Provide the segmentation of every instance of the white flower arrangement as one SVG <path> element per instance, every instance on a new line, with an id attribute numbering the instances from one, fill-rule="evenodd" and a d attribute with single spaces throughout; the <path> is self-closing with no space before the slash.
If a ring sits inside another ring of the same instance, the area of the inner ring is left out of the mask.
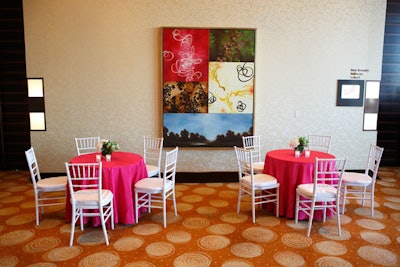
<path id="1" fill-rule="evenodd" d="M 112 154 L 115 150 L 119 150 L 119 144 L 114 141 L 107 140 L 103 140 L 99 143 L 101 143 L 101 147 L 100 149 L 103 156 L 107 155 L 108 154 Z"/>

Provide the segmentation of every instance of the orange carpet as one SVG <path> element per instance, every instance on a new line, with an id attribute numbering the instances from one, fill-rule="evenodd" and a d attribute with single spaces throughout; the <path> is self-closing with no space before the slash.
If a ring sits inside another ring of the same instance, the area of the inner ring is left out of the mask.
<path id="1" fill-rule="evenodd" d="M 244 200 L 241 213 L 236 213 L 238 188 L 238 183 L 176 184 L 178 216 L 174 216 L 169 204 L 168 223 L 166 230 L 162 226 L 161 210 L 154 210 L 149 214 L 143 214 L 138 225 L 117 225 L 115 230 L 108 230 L 110 246 L 105 245 L 101 229 L 88 226 L 82 233 L 77 227 L 73 246 L 69 248 L 70 225 L 64 222 L 64 209 L 48 208 L 41 220 L 40 226 L 35 227 L 34 198 L 28 172 L 0 172 L 0 266 L 187 266 L 191 267 L 204 266 L 394 266 L 400 266 L 400 168 L 380 168 L 376 189 L 376 208 L 374 217 L 369 216 L 369 209 L 352 200 L 346 206 L 347 210 L 342 217 L 342 236 L 338 236 L 335 218 L 331 218 L 326 222 L 314 221 L 310 238 L 306 236 L 307 222 L 296 223 L 285 218 L 278 218 L 261 210 L 256 210 L 257 219 L 254 225 L 251 220 L 250 203 Z"/>

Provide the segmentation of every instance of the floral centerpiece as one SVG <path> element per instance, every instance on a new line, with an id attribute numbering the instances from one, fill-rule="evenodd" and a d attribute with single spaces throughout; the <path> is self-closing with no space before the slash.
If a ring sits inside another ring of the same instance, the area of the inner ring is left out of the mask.
<path id="1" fill-rule="evenodd" d="M 295 151 L 300 151 L 301 154 L 304 150 L 306 146 L 307 147 L 309 143 L 308 139 L 305 137 L 296 137 L 291 140 L 289 145 L 294 148 Z"/>
<path id="2" fill-rule="evenodd" d="M 119 144 L 113 141 L 108 140 L 104 140 L 102 143 L 101 148 L 101 152 L 103 156 L 110 154 L 111 155 L 114 151 L 119 149 Z"/>

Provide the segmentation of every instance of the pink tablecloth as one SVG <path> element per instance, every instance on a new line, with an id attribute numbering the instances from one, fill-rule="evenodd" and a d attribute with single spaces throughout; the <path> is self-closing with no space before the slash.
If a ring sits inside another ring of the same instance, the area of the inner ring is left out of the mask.
<path id="1" fill-rule="evenodd" d="M 139 180 L 148 176 L 146 167 L 142 156 L 137 154 L 126 152 L 113 152 L 111 162 L 106 162 L 104 158 L 102 158 L 102 168 L 103 188 L 106 189 L 110 189 L 114 195 L 113 205 L 114 203 L 114 223 L 131 224 L 135 224 L 134 199 L 134 184 Z M 96 153 L 92 153 L 75 157 L 70 160 L 70 163 L 92 163 L 96 162 Z M 71 201 L 66 201 L 66 220 L 71 222 L 72 210 Z M 100 223 L 100 219 L 98 218 L 92 218 L 92 224 L 97 227 Z M 67 198 L 69 200 L 69 191 L 68 189 Z"/>
<path id="2" fill-rule="evenodd" d="M 302 155 L 298 158 L 295 158 L 293 149 L 284 149 L 282 150 L 277 150 L 269 151 L 266 155 L 264 169 L 264 173 L 274 176 L 280 182 L 279 211 L 279 215 L 284 216 L 291 219 L 295 218 L 296 189 L 299 184 L 306 183 L 313 183 L 314 167 L 316 157 L 321 158 L 335 158 L 335 156 L 327 153 L 316 151 L 311 151 L 309 159 Z M 317 210 L 313 217 L 317 219 L 322 218 L 322 212 Z M 299 219 L 307 219 L 308 217 L 305 213 L 301 212 L 299 214 Z"/>

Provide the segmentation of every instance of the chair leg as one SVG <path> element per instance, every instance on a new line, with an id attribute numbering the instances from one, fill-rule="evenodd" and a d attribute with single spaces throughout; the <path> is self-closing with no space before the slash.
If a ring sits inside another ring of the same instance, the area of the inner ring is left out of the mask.
<path id="1" fill-rule="evenodd" d="M 276 217 L 279 217 L 279 188 L 276 189 L 276 195 L 277 193 L 276 198 Z"/>
<path id="2" fill-rule="evenodd" d="M 340 218 L 340 214 L 339 209 L 340 211 L 340 206 L 339 199 L 337 199 L 336 206 L 336 214 L 337 218 L 338 232 L 339 236 L 341 236 L 341 229 Z"/>
<path id="3" fill-rule="evenodd" d="M 348 185 L 344 185 L 342 195 L 342 212 L 340 213 L 344 214 L 345 206 L 346 202 L 347 186 Z"/>
<path id="4" fill-rule="evenodd" d="M 371 215 L 373 218 L 374 214 L 374 188 L 371 188 L 370 196 L 371 210 Z"/>
<path id="5" fill-rule="evenodd" d="M 313 198 L 312 202 L 309 216 L 308 229 L 307 236 L 310 237 L 311 229 L 313 221 L 313 218 L 315 206 L 315 201 Z"/>
<path id="6" fill-rule="evenodd" d="M 163 208 L 163 225 L 165 229 L 166 227 L 166 201 L 167 201 L 164 194 L 163 193 L 162 199 L 163 197 L 163 204 L 162 202 Z"/>
<path id="7" fill-rule="evenodd" d="M 240 187 L 239 191 L 238 198 L 237 213 L 240 213 L 240 209 L 241 201 L 242 191 Z"/>
<path id="8" fill-rule="evenodd" d="M 138 224 L 138 213 L 139 215 L 138 208 L 139 210 L 138 203 L 138 194 L 135 190 L 135 207 L 134 205 L 135 209 L 135 224 Z"/>
<path id="9" fill-rule="evenodd" d="M 75 228 L 76 218 L 75 219 L 76 215 L 76 212 L 74 207 L 73 206 L 72 211 L 73 211 L 71 221 L 71 225 L 70 242 L 70 246 L 72 246 L 73 245 L 74 235 Z"/>
<path id="10" fill-rule="evenodd" d="M 105 223 L 104 216 L 104 207 L 101 207 L 100 210 L 100 218 L 103 232 L 106 244 L 107 245 L 109 245 L 108 237 Z"/>
<path id="11" fill-rule="evenodd" d="M 296 225 L 298 222 L 298 218 L 299 208 L 300 202 L 299 204 L 300 197 L 298 193 L 296 193 L 296 202 L 295 206 L 296 204 L 295 209 L 295 221 Z"/>
<path id="12" fill-rule="evenodd" d="M 177 216 L 177 212 L 176 203 L 175 192 L 173 188 L 172 199 L 173 197 L 173 204 L 174 212 L 175 216 Z"/>

